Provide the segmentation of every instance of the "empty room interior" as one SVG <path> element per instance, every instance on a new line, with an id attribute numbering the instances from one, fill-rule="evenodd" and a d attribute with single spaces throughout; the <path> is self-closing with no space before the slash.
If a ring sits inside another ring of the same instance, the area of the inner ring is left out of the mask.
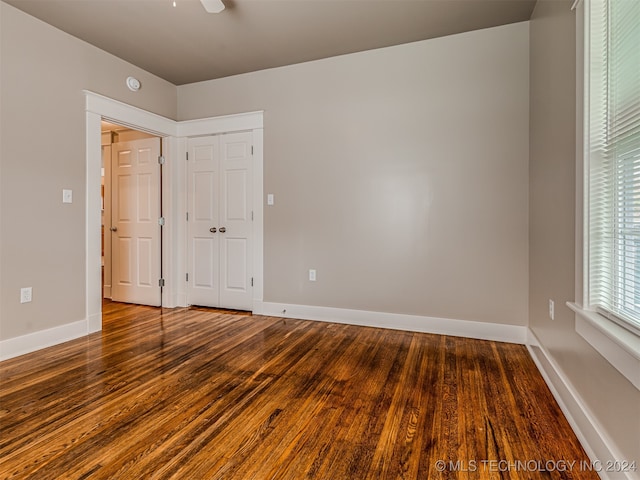
<path id="1" fill-rule="evenodd" d="M 0 0 L 0 478 L 336 479 L 527 478 L 640 479 L 640 206 L 640 1 L 630 0 Z"/>

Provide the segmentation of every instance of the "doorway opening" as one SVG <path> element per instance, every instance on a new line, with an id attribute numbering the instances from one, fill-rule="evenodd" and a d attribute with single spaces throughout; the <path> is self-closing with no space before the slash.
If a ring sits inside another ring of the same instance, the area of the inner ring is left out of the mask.
<path id="1" fill-rule="evenodd" d="M 162 306 L 162 164 L 158 161 L 162 154 L 161 137 L 103 120 L 101 125 L 101 232 L 102 298 L 120 302 L 156 306 Z"/>

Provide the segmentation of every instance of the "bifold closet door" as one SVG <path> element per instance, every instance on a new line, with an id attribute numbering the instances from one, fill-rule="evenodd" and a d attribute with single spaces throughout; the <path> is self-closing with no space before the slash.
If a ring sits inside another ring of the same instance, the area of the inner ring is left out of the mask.
<path id="1" fill-rule="evenodd" d="M 251 281 L 252 259 L 252 133 L 244 132 L 189 139 L 187 167 L 188 181 L 188 275 L 187 283 L 188 303 L 194 305 L 250 310 L 252 306 Z"/>

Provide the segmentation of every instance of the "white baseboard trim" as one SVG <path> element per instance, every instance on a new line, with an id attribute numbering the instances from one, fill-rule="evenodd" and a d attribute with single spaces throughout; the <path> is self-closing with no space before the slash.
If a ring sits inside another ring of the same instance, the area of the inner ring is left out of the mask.
<path id="1" fill-rule="evenodd" d="M 0 361 L 9 359 L 78 338 L 86 335 L 91 332 L 90 328 L 95 328 L 95 318 L 90 321 L 83 320 L 40 331 L 18 337 L 0 341 Z"/>
<path id="2" fill-rule="evenodd" d="M 187 307 L 189 306 L 187 302 L 187 297 L 186 293 L 183 292 L 181 293 L 176 294 L 173 307 Z"/>
<path id="3" fill-rule="evenodd" d="M 87 334 L 94 333 L 102 330 L 102 312 L 90 315 L 87 321 Z"/>
<path id="4" fill-rule="evenodd" d="M 631 480 L 639 478 L 635 472 L 606 472 L 607 462 L 623 461 L 628 459 L 623 458 L 615 444 L 601 426 L 584 402 L 581 396 L 552 357 L 541 344 L 532 330 L 528 329 L 527 340 L 527 347 L 537 367 L 586 452 L 599 475 L 604 480 Z"/>
<path id="5" fill-rule="evenodd" d="M 446 335 L 521 344 L 526 344 L 528 327 L 522 326 L 490 323 L 475 321 L 450 319 L 422 316 L 324 307 L 286 304 L 267 302 L 254 302 L 254 315 L 260 315 L 338 323 L 372 327 Z"/>

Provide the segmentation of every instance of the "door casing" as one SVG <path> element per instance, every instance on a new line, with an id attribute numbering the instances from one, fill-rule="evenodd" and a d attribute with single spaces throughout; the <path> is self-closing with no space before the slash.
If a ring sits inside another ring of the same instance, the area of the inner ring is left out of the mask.
<path id="1" fill-rule="evenodd" d="M 166 160 L 163 171 L 162 182 L 163 195 L 162 208 L 165 224 L 162 235 L 163 251 L 162 268 L 165 281 L 162 297 L 162 304 L 168 308 L 186 305 L 186 137 L 209 135 L 240 131 L 252 131 L 254 140 L 253 203 L 254 220 L 253 225 L 253 305 L 263 302 L 263 112 L 259 111 L 219 117 L 214 117 L 178 122 L 101 95 L 85 90 L 86 144 L 86 169 L 85 292 L 85 305 L 87 333 L 102 330 L 101 241 L 101 120 L 106 120 L 161 137 L 163 155 Z"/>

